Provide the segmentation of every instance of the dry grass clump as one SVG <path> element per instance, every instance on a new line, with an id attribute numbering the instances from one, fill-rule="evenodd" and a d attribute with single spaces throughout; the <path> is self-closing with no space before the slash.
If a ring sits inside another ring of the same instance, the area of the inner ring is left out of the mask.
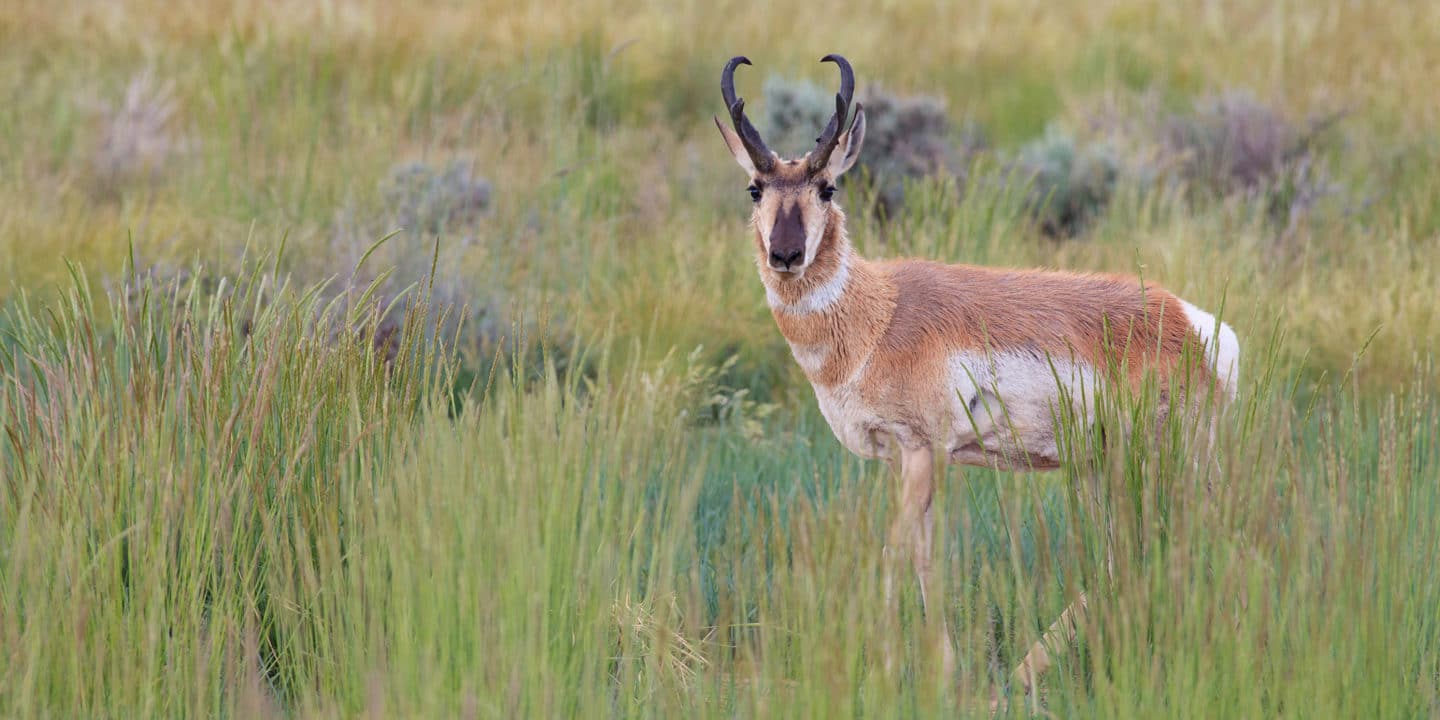
<path id="1" fill-rule="evenodd" d="M 188 143 L 179 126 L 179 108 L 175 95 L 173 82 L 160 79 L 153 69 L 148 68 L 133 75 L 119 98 L 98 100 L 91 103 L 96 127 L 94 145 L 90 155 L 90 167 L 95 195 L 108 198 L 118 197 L 127 187 L 151 185 L 162 179 L 173 159 L 187 147 Z"/>
<path id="2" fill-rule="evenodd" d="M 636 599 L 629 594 L 615 600 L 611 607 L 610 618 L 615 634 L 616 655 L 613 659 L 614 665 L 633 664 L 640 667 L 634 674 L 654 674 L 656 682 L 674 691 L 689 691 L 693 689 L 699 676 L 711 664 L 701 649 L 703 641 L 693 641 L 680 631 L 681 616 L 676 596 L 671 592 L 659 600 L 660 609 L 657 613 L 656 603 Z"/>

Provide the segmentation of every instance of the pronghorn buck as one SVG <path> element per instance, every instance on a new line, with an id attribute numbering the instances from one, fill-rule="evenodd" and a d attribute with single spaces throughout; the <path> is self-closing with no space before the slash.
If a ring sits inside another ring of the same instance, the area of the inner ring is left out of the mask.
<path id="1" fill-rule="evenodd" d="M 873 261 L 856 254 L 847 237 L 845 216 L 834 198 L 836 180 L 859 159 L 866 128 L 864 108 L 856 103 L 853 121 L 846 127 L 854 86 L 853 70 L 843 56 L 826 55 L 842 72 L 835 111 L 810 153 L 788 160 L 769 150 L 734 92 L 733 71 L 750 60 L 736 56 L 723 67 L 720 89 L 734 128 L 715 122 L 732 156 L 748 176 L 758 268 L 774 318 L 815 391 L 821 412 L 842 445 L 859 456 L 898 461 L 902 500 L 886 549 L 909 545 L 924 604 L 938 602 L 930 577 L 934 471 L 945 462 L 1020 470 L 1051 470 L 1060 467 L 1062 454 L 1057 440 L 1056 407 L 1067 403 L 1084 419 L 1091 389 L 1112 386 L 1136 387 L 1149 376 L 1172 388 L 1205 385 L 1223 403 L 1235 397 L 1240 345 L 1230 326 L 1157 286 L 1125 276 L 992 268 L 914 260 Z M 1056 634 L 1073 634 L 1075 616 L 1085 608 L 1083 594 L 1018 665 L 1013 678 L 1028 690 L 1050 663 L 1046 649 Z M 942 642 L 947 669 L 954 662 L 948 634 Z"/>

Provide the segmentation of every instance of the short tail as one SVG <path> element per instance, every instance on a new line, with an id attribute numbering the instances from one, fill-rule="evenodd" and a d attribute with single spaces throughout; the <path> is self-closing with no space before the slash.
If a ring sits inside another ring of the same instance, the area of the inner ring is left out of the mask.
<path id="1" fill-rule="evenodd" d="M 1227 323 L 1220 322 L 1216 346 L 1213 350 L 1214 370 L 1221 388 L 1228 400 L 1234 401 L 1238 393 L 1240 377 L 1240 345 L 1237 335 Z"/>

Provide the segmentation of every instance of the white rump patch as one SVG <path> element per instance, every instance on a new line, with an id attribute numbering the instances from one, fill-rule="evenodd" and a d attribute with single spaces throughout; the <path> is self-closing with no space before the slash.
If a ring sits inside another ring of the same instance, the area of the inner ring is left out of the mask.
<path id="1" fill-rule="evenodd" d="M 1228 324 L 1219 321 L 1211 314 L 1183 300 L 1179 300 L 1191 325 L 1206 347 L 1206 358 L 1229 398 L 1233 400 L 1238 390 L 1239 376 L 1239 360 L 1240 348 L 1237 336 Z"/>
<path id="2" fill-rule="evenodd" d="M 835 274 L 829 279 L 803 296 L 794 303 L 785 303 L 776 292 L 767 286 L 767 300 L 771 307 L 795 315 L 801 315 L 824 312 L 834 306 L 841 298 L 848 282 L 850 269 L 848 261 L 842 260 Z"/>

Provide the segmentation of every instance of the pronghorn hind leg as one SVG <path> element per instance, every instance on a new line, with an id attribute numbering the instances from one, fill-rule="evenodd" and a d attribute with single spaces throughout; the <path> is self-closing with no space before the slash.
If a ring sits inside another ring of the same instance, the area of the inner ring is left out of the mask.
<path id="1" fill-rule="evenodd" d="M 1012 683 L 1021 686 L 1028 696 L 1036 691 L 1041 677 L 1052 665 L 1052 657 L 1062 654 L 1076 638 L 1078 627 L 1088 608 L 1087 596 L 1083 591 L 1076 600 L 1071 603 L 1049 627 L 1039 640 L 1034 643 L 1012 673 Z"/>
<path id="2" fill-rule="evenodd" d="M 1030 648 L 1011 674 L 1011 685 L 1021 687 L 1026 695 L 1038 698 L 1038 690 L 1040 679 L 1053 663 L 1052 657 L 1062 655 L 1077 638 L 1078 624 L 1083 621 L 1088 610 L 1088 595 L 1083 589 L 1077 598 L 1069 604 L 1061 614 Z M 1114 526 L 1106 520 L 1106 575 L 1113 580 L 1115 576 L 1114 539 Z"/>

